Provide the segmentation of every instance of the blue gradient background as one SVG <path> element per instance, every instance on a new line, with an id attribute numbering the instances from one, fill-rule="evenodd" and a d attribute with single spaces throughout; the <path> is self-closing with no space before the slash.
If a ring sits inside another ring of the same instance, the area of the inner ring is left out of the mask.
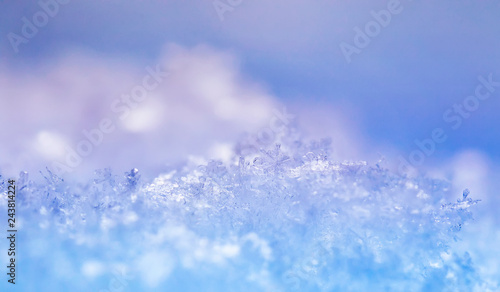
<path id="1" fill-rule="evenodd" d="M 499 204 L 500 158 L 500 90 L 495 92 L 455 131 L 443 119 L 443 113 L 472 93 L 478 84 L 477 77 L 492 74 L 495 81 L 500 79 L 500 1 L 401 1 L 402 12 L 393 16 L 389 25 L 382 30 L 360 54 L 353 54 L 351 63 L 347 63 L 339 47 L 342 42 L 353 43 L 354 27 L 362 27 L 373 18 L 369 11 L 386 9 L 388 1 L 355 0 L 351 1 L 244 1 L 221 20 L 211 1 L 72 1 L 59 7 L 60 11 L 28 43 L 19 45 L 19 52 L 15 53 L 7 37 L 10 32 L 20 34 L 23 17 L 31 18 L 40 8 L 36 2 L 1 1 L 0 6 L 0 115 L 0 169 L 12 176 L 23 170 L 35 172 L 51 162 L 20 146 L 29 143 L 31 135 L 46 129 L 47 121 L 52 121 L 54 112 L 67 110 L 56 103 L 40 99 L 38 104 L 23 104 L 42 113 L 37 119 L 9 108 L 9 104 L 19 102 L 18 109 L 22 106 L 22 98 L 11 94 L 16 88 L 28 88 L 36 83 L 43 88 L 58 88 L 59 83 L 48 83 L 44 76 L 67 66 L 76 70 L 84 63 L 88 73 L 101 65 L 120 76 L 121 72 L 131 72 L 128 79 L 110 95 L 127 92 L 144 73 L 143 67 L 152 66 L 165 56 L 165 47 L 176 46 L 188 52 L 201 45 L 209 48 L 209 55 L 219 56 L 224 68 L 233 68 L 244 84 L 251 83 L 260 88 L 270 105 L 284 105 L 297 116 L 299 124 L 310 137 L 333 136 L 334 146 L 338 148 L 337 158 L 376 161 L 383 155 L 388 168 L 397 169 L 399 155 L 407 156 L 416 148 L 414 140 L 429 138 L 434 128 L 444 128 L 448 138 L 417 169 L 421 174 L 450 180 L 458 192 L 468 186 L 474 198 L 483 199 L 478 209 L 478 225 L 469 229 L 460 247 L 471 250 L 475 241 L 498 241 L 500 237 L 498 208 Z M 152 131 L 143 133 L 141 137 L 127 135 L 103 145 L 102 151 L 94 155 L 109 158 L 91 160 L 72 176 L 87 175 L 93 169 L 109 166 L 119 169 L 128 169 L 138 161 L 120 156 L 109 156 L 113 149 L 130 141 L 131 156 L 140 153 L 145 162 L 141 169 L 147 173 L 148 155 L 153 161 L 155 152 L 141 152 L 146 146 L 139 143 L 143 137 L 152 144 L 164 142 Z M 95 124 L 109 106 L 109 102 L 85 96 L 60 96 L 69 100 L 75 100 L 90 107 L 75 107 L 73 114 L 84 116 L 73 128 L 60 133 L 76 133 Z M 498 264 L 500 249 L 492 244 L 471 251 L 475 259 L 484 260 L 491 274 L 499 273 Z M 196 135 L 189 132 L 190 119 L 186 118 L 178 127 L 187 129 L 177 137 L 187 145 L 200 145 L 190 149 L 198 155 L 211 156 L 204 149 L 208 140 L 193 140 Z M 222 138 L 216 125 L 205 134 L 232 144 L 237 140 L 240 126 L 235 126 Z M 165 164 L 176 163 L 186 154 L 180 150 L 165 158 Z M 241 132 L 258 130 L 269 119 L 263 118 L 247 128 L 241 126 Z M 164 169 L 160 167 L 148 170 L 151 177 Z M 76 134 L 67 136 L 71 144 L 79 140 Z M 28 154 L 28 162 L 15 158 Z M 196 104 L 184 98 L 187 107 Z"/>
<path id="2" fill-rule="evenodd" d="M 221 50 L 230 50 L 241 58 L 243 72 L 265 84 L 282 102 L 297 100 L 302 103 L 345 103 L 357 109 L 358 115 L 352 118 L 360 123 L 364 135 L 376 143 L 388 143 L 404 151 L 414 149 L 413 139 L 427 137 L 433 128 L 443 125 L 442 112 L 462 99 L 475 89 L 477 76 L 492 73 L 499 76 L 500 59 L 498 51 L 500 47 L 499 3 L 495 1 L 442 1 L 438 3 L 426 1 L 402 2 L 403 9 L 360 55 L 353 55 L 353 63 L 347 64 L 338 46 L 342 42 L 352 43 L 354 26 L 361 26 L 373 18 L 368 12 L 385 8 L 387 1 L 316 1 L 312 3 L 301 1 L 275 1 L 271 4 L 263 1 L 245 1 L 233 11 L 225 14 L 225 19 L 222 23 L 210 1 L 166 1 L 162 3 L 143 1 L 71 1 L 27 44 L 20 44 L 20 53 L 14 54 L 6 36 L 8 32 L 20 33 L 22 16 L 30 16 L 39 9 L 38 5 L 4 0 L 1 11 L 0 24 L 2 33 L 1 58 L 3 66 L 9 68 L 24 68 L 49 62 L 63 52 L 76 48 L 90 51 L 104 57 L 109 56 L 122 58 L 131 63 L 146 64 L 156 59 L 165 43 L 174 43 L 189 47 L 202 43 Z M 491 98 L 457 131 L 450 134 L 448 141 L 440 146 L 436 155 L 428 160 L 448 157 L 465 148 L 473 148 L 481 151 L 498 162 L 499 125 L 497 115 L 500 104 L 499 98 Z"/>

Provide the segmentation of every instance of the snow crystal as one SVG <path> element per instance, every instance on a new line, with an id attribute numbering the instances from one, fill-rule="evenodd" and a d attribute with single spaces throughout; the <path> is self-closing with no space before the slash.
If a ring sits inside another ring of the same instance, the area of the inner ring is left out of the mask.
<path id="1" fill-rule="evenodd" d="M 449 244 L 457 240 L 460 229 L 472 219 L 470 209 L 477 201 L 470 199 L 468 189 L 457 202 L 445 202 L 450 186 L 445 182 L 423 177 L 413 178 L 392 173 L 379 165 L 371 166 L 364 162 L 339 162 L 330 160 L 330 140 L 308 143 L 300 139 L 297 133 L 285 133 L 267 147 L 257 146 L 248 138 L 236 145 L 231 163 L 208 161 L 201 166 L 191 163 L 151 180 L 142 178 L 137 168 L 118 176 L 109 169 L 98 170 L 92 180 L 85 184 L 69 183 L 47 170 L 43 172 L 44 183 L 34 183 L 24 171 L 17 180 L 18 218 L 23 224 L 19 231 L 20 286 L 29 290 L 30 282 L 37 282 L 38 291 L 69 291 L 75 286 L 84 291 L 400 291 L 484 291 L 496 288 L 486 286 L 468 254 L 455 254 Z M 2 176 L 0 190 L 5 194 L 6 186 Z M 6 214 L 6 203 L 1 202 L 2 214 Z"/>

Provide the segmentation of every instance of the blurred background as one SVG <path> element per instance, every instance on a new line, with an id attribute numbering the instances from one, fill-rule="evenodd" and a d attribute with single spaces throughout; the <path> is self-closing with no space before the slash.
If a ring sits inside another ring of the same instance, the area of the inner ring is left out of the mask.
<path id="1" fill-rule="evenodd" d="M 483 268 L 490 274 L 498 273 L 499 248 L 489 243 L 500 241 L 497 189 L 500 185 L 500 125 L 498 115 L 500 106 L 500 56 L 500 1 L 367 1 L 230 0 L 202 1 L 65 1 L 47 0 L 24 2 L 4 0 L 0 5 L 0 173 L 13 177 L 23 170 L 35 174 L 48 167 L 69 179 L 86 179 L 98 168 L 109 167 L 120 172 L 136 167 L 151 178 L 191 157 L 226 159 L 243 133 L 258 133 L 277 117 L 291 115 L 306 138 L 331 137 L 336 160 L 365 160 L 372 164 L 380 161 L 394 171 L 402 171 L 402 164 L 410 175 L 420 174 L 450 181 L 458 197 L 464 188 L 470 188 L 472 197 L 483 201 L 476 209 L 478 223 L 466 229 L 460 247 L 487 263 Z M 480 94 L 490 93 L 488 100 L 475 97 L 481 84 Z M 442 139 L 433 139 L 436 128 Z"/>

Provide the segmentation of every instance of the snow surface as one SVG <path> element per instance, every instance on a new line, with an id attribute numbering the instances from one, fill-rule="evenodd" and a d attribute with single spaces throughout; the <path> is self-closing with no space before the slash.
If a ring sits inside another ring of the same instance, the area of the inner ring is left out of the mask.
<path id="1" fill-rule="evenodd" d="M 328 140 L 305 143 L 293 129 L 276 135 L 274 141 L 265 143 L 252 136 L 245 137 L 235 147 L 232 160 L 225 162 L 192 160 L 180 168 L 150 180 L 143 178 L 136 168 L 120 176 L 109 169 L 98 170 L 94 178 L 85 184 L 67 182 L 48 171 L 42 172 L 45 183 L 35 183 L 23 171 L 17 179 L 18 257 L 18 283 L 15 288 L 21 291 L 495 291 L 496 287 L 482 276 L 468 254 L 454 252 L 450 246 L 472 218 L 470 208 L 478 202 L 471 199 L 467 190 L 453 203 L 443 199 L 450 196 L 450 184 L 424 177 L 410 177 L 392 173 L 379 164 L 369 165 L 364 162 L 339 162 L 329 160 L 330 144 Z M 0 214 L 6 214 L 6 178 L 2 176 Z M 1 251 L 7 249 L 6 240 L 0 240 Z M 0 287 L 13 289 L 3 280 Z"/>

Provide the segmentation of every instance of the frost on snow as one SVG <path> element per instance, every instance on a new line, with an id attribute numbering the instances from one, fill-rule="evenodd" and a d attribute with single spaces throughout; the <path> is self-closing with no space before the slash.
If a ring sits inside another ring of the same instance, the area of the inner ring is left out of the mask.
<path id="1" fill-rule="evenodd" d="M 87 184 L 68 183 L 48 171 L 42 172 L 44 183 L 33 183 L 24 171 L 17 180 L 17 216 L 19 220 L 19 259 L 25 278 L 21 283 L 36 282 L 40 291 L 56 291 L 49 287 L 83 287 L 82 291 L 378 291 L 485 291 L 489 289 L 467 254 L 455 254 L 449 244 L 458 239 L 459 230 L 471 219 L 470 207 L 478 202 L 468 197 L 468 189 L 457 202 L 446 202 L 450 186 L 445 182 L 422 177 L 414 178 L 393 174 L 379 165 L 370 166 L 363 162 L 337 162 L 329 159 L 330 147 L 328 140 L 305 143 L 293 133 L 286 133 L 264 147 L 248 137 L 236 145 L 232 162 L 207 161 L 200 165 L 191 161 L 183 167 L 149 180 L 142 178 L 137 168 L 119 176 L 108 169 L 98 170 L 94 178 Z M 5 215 L 6 203 L 2 198 L 0 208 Z M 7 186 L 0 185 L 3 194 Z"/>

